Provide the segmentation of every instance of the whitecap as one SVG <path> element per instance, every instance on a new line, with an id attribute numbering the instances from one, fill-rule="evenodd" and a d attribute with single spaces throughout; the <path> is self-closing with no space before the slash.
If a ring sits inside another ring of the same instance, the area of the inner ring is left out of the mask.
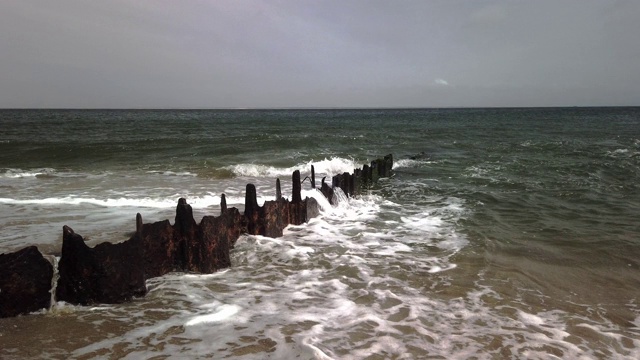
<path id="1" fill-rule="evenodd" d="M 14 179 L 21 178 L 34 178 L 40 176 L 51 176 L 57 172 L 54 168 L 47 168 L 27 170 L 17 169 L 11 168 L 5 170 L 1 177 Z"/>
<path id="2" fill-rule="evenodd" d="M 400 160 L 395 160 L 393 164 L 393 169 L 408 168 L 415 168 L 420 167 L 424 165 L 431 164 L 434 162 L 425 160 L 405 159 L 398 159 Z"/>
<path id="3" fill-rule="evenodd" d="M 231 172 L 237 176 L 250 177 L 267 177 L 290 176 L 294 171 L 298 170 L 302 173 L 310 173 L 311 165 L 313 165 L 316 174 L 320 176 L 325 175 L 329 177 L 338 174 L 346 172 L 353 172 L 354 169 L 363 166 L 352 159 L 343 158 L 337 157 L 333 157 L 329 159 L 317 160 L 312 160 L 289 167 L 279 167 L 261 164 L 248 163 L 244 163 L 225 166 L 220 169 L 226 170 Z"/>
<path id="4" fill-rule="evenodd" d="M 166 209 L 175 207 L 178 198 L 183 197 L 179 193 L 167 198 L 152 198 L 148 197 L 140 198 L 130 197 L 108 198 L 92 198 L 73 196 L 53 197 L 38 199 L 24 199 L 0 198 L 0 203 L 16 205 L 81 205 L 86 204 L 109 208 L 126 207 L 152 208 L 159 209 Z M 197 209 L 202 209 L 219 206 L 222 198 L 218 195 L 209 194 L 195 197 L 187 197 L 187 201 L 192 208 Z M 226 197 L 227 205 L 244 204 L 246 198 L 237 196 L 239 197 Z M 257 197 L 259 204 L 273 198 L 266 197 Z"/>
<path id="5" fill-rule="evenodd" d="M 151 174 L 155 174 L 167 176 L 176 176 L 181 177 L 179 176 L 191 177 L 195 177 L 198 175 L 188 171 L 176 172 L 167 170 L 165 171 L 147 171 L 147 173 Z"/>

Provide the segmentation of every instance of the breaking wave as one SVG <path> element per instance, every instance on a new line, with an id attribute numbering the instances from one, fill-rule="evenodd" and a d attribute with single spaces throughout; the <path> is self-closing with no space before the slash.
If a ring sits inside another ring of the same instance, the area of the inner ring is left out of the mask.
<path id="1" fill-rule="evenodd" d="M 300 163 L 290 167 L 276 167 L 267 165 L 255 164 L 237 164 L 223 167 L 222 169 L 230 171 L 237 176 L 252 177 L 266 177 L 289 176 L 296 170 L 306 173 L 310 172 L 311 165 L 313 164 L 316 174 L 323 174 L 329 176 L 345 172 L 353 172 L 354 168 L 358 168 L 363 166 L 352 159 L 336 157 L 331 158 L 318 161 L 312 160 L 304 163 Z"/>

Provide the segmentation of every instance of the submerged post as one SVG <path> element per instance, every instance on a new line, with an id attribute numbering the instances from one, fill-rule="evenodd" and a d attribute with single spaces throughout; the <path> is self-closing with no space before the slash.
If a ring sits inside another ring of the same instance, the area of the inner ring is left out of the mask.
<path id="1" fill-rule="evenodd" d="M 314 189 L 316 188 L 315 177 L 315 172 L 314 165 L 311 165 L 311 185 L 312 189 Z"/>

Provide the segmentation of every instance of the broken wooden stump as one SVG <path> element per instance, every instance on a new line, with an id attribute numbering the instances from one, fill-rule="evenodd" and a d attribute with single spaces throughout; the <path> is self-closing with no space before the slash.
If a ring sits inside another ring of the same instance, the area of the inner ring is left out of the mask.
<path id="1" fill-rule="evenodd" d="M 169 272 L 180 271 L 203 273 L 211 273 L 223 268 L 230 266 L 230 251 L 239 236 L 246 231 L 246 221 L 236 208 L 227 208 L 224 194 L 221 198 L 221 216 L 204 216 L 199 225 L 194 221 L 192 208 L 183 197 L 179 201 L 176 210 L 175 222 L 173 226 L 167 220 L 150 224 L 143 225 L 141 233 L 146 279 L 161 276 Z"/>
<path id="2" fill-rule="evenodd" d="M 86 305 L 94 303 L 119 303 L 130 300 L 135 296 L 141 296 L 147 293 L 143 264 L 140 260 L 143 254 L 139 228 L 132 238 L 124 242 L 116 244 L 105 242 L 91 248 L 85 244 L 84 239 L 65 224 L 63 228 L 63 241 L 61 257 L 58 267 L 59 275 L 56 290 L 56 300 L 70 303 Z"/>
<path id="3" fill-rule="evenodd" d="M 178 248 L 177 243 L 174 239 L 174 228 L 168 220 L 142 225 L 143 256 L 141 260 L 144 266 L 145 278 L 159 277 L 174 270 L 182 266 L 177 257 Z"/>
<path id="4" fill-rule="evenodd" d="M 245 232 L 246 226 L 246 222 L 244 218 L 236 208 L 229 208 L 218 217 L 210 216 L 204 216 L 200 224 L 200 234 L 199 241 L 202 255 L 197 262 L 191 265 L 190 271 L 202 273 L 211 273 L 231 266 L 230 251 L 234 246 L 238 238 Z"/>
<path id="5" fill-rule="evenodd" d="M 25 314 L 45 308 L 49 308 L 51 301 L 51 289 L 53 273 L 53 266 L 38 250 L 36 246 L 30 246 L 12 253 L 0 254 L 0 318 L 9 317 Z"/>
<path id="6" fill-rule="evenodd" d="M 319 212 L 317 201 L 311 198 L 302 199 L 301 194 L 301 189 L 300 172 L 297 170 L 292 173 L 292 200 L 291 202 L 281 197 L 280 182 L 278 178 L 276 182 L 276 201 L 265 201 L 262 207 L 257 204 L 256 187 L 252 184 L 248 184 L 246 188 L 245 207 L 244 215 L 247 222 L 247 233 L 253 235 L 259 235 L 271 237 L 279 237 L 283 235 L 283 231 L 289 224 L 298 225 L 305 223 L 310 217 L 317 216 Z"/>

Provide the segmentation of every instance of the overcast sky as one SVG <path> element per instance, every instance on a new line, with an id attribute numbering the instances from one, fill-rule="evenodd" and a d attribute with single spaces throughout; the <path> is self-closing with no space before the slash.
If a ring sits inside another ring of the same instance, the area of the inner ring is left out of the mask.
<path id="1" fill-rule="evenodd" d="M 418 1 L 240 1 L 204 0 L 194 1 L 162 0 L 1 0 L 0 5 L 0 107 L 115 108 L 420 107 L 640 105 L 640 1 L 636 0 Z"/>

